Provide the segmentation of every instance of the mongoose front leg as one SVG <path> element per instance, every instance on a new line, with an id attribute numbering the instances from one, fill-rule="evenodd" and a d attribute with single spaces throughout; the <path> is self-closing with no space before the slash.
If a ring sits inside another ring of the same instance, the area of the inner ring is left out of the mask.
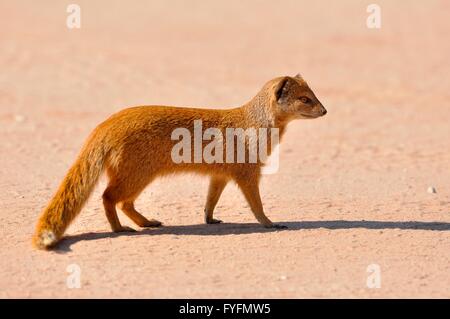
<path id="1" fill-rule="evenodd" d="M 216 205 L 228 181 L 225 179 L 217 177 L 212 177 L 209 186 L 207 198 L 205 206 L 204 213 L 205 223 L 210 224 L 215 224 L 220 223 L 223 221 L 213 218 L 213 212 Z"/>
<path id="2" fill-rule="evenodd" d="M 287 228 L 286 226 L 274 224 L 270 220 L 264 213 L 263 207 L 260 196 L 259 191 L 259 187 L 257 181 L 246 181 L 244 182 L 239 182 L 238 184 L 242 191 L 255 217 L 260 224 L 267 228 L 272 228 L 283 229 Z"/>
<path id="3" fill-rule="evenodd" d="M 162 223 L 161 222 L 154 219 L 149 220 L 138 212 L 136 210 L 133 202 L 122 202 L 119 206 L 124 213 L 135 223 L 140 227 L 158 227 L 162 225 Z"/>

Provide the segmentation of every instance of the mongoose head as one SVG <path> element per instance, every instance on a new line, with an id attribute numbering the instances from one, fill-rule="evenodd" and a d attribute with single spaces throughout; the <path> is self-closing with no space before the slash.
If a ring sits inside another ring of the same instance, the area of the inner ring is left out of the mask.
<path id="1" fill-rule="evenodd" d="M 288 76 L 275 79 L 274 92 L 272 107 L 275 108 L 275 111 L 280 118 L 285 118 L 289 120 L 298 119 L 312 119 L 323 116 L 327 113 L 327 111 L 301 76 L 299 74 L 294 77 L 288 77 Z"/>

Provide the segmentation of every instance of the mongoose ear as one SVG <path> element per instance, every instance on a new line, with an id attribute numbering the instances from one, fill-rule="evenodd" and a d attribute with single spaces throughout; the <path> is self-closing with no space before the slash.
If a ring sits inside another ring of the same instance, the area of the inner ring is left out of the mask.
<path id="1" fill-rule="evenodd" d="M 277 86 L 276 87 L 275 92 L 275 96 L 278 103 L 284 103 L 286 100 L 289 93 L 289 90 L 291 86 L 291 82 L 292 80 L 288 77 L 284 77 L 286 78 L 281 79 Z"/>
<path id="2" fill-rule="evenodd" d="M 303 80 L 303 78 L 299 72 L 295 77 L 296 78 L 302 80 Z"/>

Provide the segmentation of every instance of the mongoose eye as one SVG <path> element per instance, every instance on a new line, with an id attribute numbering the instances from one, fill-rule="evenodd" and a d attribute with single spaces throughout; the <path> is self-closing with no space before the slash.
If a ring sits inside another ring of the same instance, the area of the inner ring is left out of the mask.
<path id="1" fill-rule="evenodd" d="M 304 97 L 300 97 L 300 101 L 305 104 L 309 104 L 311 101 L 312 100 L 307 97 L 303 96 Z"/>

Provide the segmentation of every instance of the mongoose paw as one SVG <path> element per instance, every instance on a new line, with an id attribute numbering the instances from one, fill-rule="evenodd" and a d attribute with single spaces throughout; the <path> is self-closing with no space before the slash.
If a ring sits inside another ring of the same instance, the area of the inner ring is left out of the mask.
<path id="1" fill-rule="evenodd" d="M 126 226 L 121 226 L 121 227 L 113 231 L 116 233 L 123 232 L 136 232 L 136 230 L 130 227 Z"/>
<path id="2" fill-rule="evenodd" d="M 209 224 L 217 224 L 222 223 L 222 220 L 211 218 L 213 219 L 207 220 L 206 219 L 206 223 Z"/>
<path id="3" fill-rule="evenodd" d="M 158 227 L 162 226 L 162 222 L 159 221 L 154 219 L 150 219 L 152 220 L 148 220 L 143 224 L 139 226 L 143 227 Z"/>

